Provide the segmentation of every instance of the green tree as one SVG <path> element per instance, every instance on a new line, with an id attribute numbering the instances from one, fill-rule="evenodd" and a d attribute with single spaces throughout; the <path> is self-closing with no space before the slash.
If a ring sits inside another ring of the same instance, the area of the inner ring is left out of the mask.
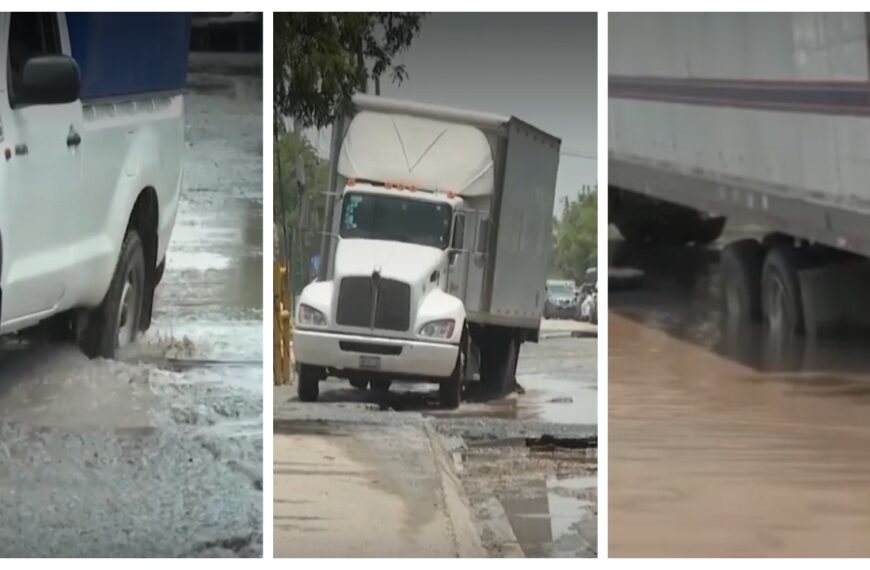
<path id="1" fill-rule="evenodd" d="M 369 81 L 373 80 L 376 93 L 380 92 L 380 77 L 387 74 L 393 82 L 399 83 L 409 76 L 404 65 L 394 63 L 395 56 L 408 47 L 419 30 L 423 15 L 419 13 L 275 13 L 274 18 L 274 96 L 275 116 L 292 117 L 301 128 L 328 126 L 349 107 L 351 96 L 358 91 L 367 92 Z"/>
<path id="2" fill-rule="evenodd" d="M 573 201 L 566 199 L 564 206 L 562 217 L 554 226 L 555 252 L 555 271 L 563 277 L 580 281 L 584 278 L 586 270 L 591 267 L 595 267 L 597 263 L 597 189 L 592 189 L 582 193 L 578 199 Z"/>

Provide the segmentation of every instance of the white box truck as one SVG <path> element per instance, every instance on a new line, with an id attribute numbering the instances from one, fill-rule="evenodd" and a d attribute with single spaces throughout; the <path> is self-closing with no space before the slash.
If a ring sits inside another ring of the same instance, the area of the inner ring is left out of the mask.
<path id="1" fill-rule="evenodd" d="M 638 243 L 710 243 L 720 236 L 727 216 L 765 228 L 764 239 L 741 239 L 728 244 L 721 254 L 725 312 L 738 322 L 761 319 L 779 337 L 806 332 L 806 311 L 819 315 L 836 295 L 812 295 L 802 274 L 870 254 L 870 38 L 866 13 L 713 13 L 612 14 L 609 21 L 609 216 L 627 241 Z"/>
<path id="2" fill-rule="evenodd" d="M 552 244 L 552 215 L 560 141 L 519 119 L 367 96 L 355 96 L 351 115 L 334 126 L 332 191 L 335 197 L 328 216 L 323 278 L 306 286 L 299 296 L 295 316 L 294 351 L 300 400 L 317 400 L 320 381 L 329 376 L 345 378 L 358 387 L 388 388 L 392 380 L 437 382 L 442 406 L 457 407 L 465 381 L 477 378 L 490 390 L 503 394 L 513 388 L 520 345 L 526 340 L 537 341 L 546 296 L 545 281 Z"/>
<path id="3" fill-rule="evenodd" d="M 43 323 L 76 340 L 90 357 L 113 357 L 117 348 L 132 342 L 151 322 L 154 289 L 161 277 L 179 200 L 184 144 L 183 103 L 190 19 L 186 14 L 0 13 L 0 176 L 0 334 L 16 332 Z"/>

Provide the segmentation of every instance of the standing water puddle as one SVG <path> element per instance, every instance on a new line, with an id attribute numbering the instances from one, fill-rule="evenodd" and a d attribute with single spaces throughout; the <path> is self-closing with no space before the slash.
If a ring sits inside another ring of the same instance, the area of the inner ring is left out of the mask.
<path id="1" fill-rule="evenodd" d="M 595 556 L 597 541 L 597 452 L 593 449 L 560 449 L 544 452 L 534 451 L 526 447 L 523 440 L 505 440 L 471 445 L 463 454 L 463 481 L 473 503 L 483 502 L 494 496 L 502 508 L 518 544 L 526 557 L 566 557 Z M 489 516 L 494 517 L 499 515 L 489 512 Z"/>

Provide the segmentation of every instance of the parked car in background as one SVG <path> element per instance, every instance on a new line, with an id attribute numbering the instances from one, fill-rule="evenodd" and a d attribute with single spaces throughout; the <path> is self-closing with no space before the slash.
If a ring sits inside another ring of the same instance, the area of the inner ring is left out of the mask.
<path id="1" fill-rule="evenodd" d="M 573 318 L 577 304 L 577 300 L 575 296 L 575 285 L 573 281 L 569 280 L 548 280 L 546 288 L 547 292 L 547 296 L 544 313 L 544 318 Z"/>
<path id="2" fill-rule="evenodd" d="M 588 322 L 592 324 L 597 324 L 597 286 L 593 284 L 588 288 L 586 288 L 585 294 L 581 297 L 581 301 L 578 310 L 578 320 Z"/>
<path id="3" fill-rule="evenodd" d="M 583 303 L 593 291 L 595 287 L 595 283 L 584 283 L 577 287 L 575 296 L 576 302 L 575 311 L 573 317 L 576 320 L 580 321 L 584 320 L 582 314 Z"/>

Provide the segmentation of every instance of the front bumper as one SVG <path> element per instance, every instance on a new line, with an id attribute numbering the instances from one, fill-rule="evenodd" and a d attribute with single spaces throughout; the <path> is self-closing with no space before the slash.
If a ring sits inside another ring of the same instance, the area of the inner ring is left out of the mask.
<path id="1" fill-rule="evenodd" d="M 293 334 L 293 344 L 294 356 L 297 363 L 348 371 L 363 371 L 360 367 L 360 356 L 380 356 L 380 373 L 390 373 L 441 378 L 449 377 L 455 368 L 459 347 L 451 344 L 344 334 L 325 331 L 302 330 L 296 329 Z M 387 351 L 393 352 L 400 351 L 398 355 L 357 351 L 358 345 L 374 345 Z"/>

